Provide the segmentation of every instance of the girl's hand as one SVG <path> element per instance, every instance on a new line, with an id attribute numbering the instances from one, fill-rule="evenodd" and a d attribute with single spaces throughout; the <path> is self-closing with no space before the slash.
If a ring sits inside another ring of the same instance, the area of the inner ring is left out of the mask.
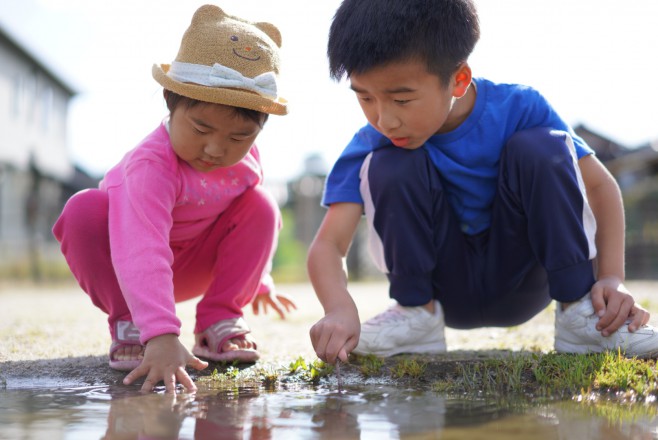
<path id="1" fill-rule="evenodd" d="M 285 319 L 285 313 L 289 313 L 292 309 L 296 310 L 297 306 L 289 296 L 279 293 L 268 292 L 270 293 L 257 294 L 252 301 L 252 308 L 255 315 L 259 314 L 261 307 L 264 313 L 267 313 L 270 306 L 277 312 L 281 319 Z"/>
<path id="2" fill-rule="evenodd" d="M 186 365 L 201 371 L 209 364 L 192 355 L 180 342 L 176 334 L 165 334 L 152 338 L 147 342 L 142 363 L 124 378 L 123 383 L 129 385 L 139 378 L 146 375 L 141 391 L 150 392 L 160 381 L 164 382 L 167 393 L 174 393 L 177 382 L 184 386 L 188 392 L 193 392 L 198 389 L 185 370 Z"/>
<path id="3" fill-rule="evenodd" d="M 591 290 L 591 298 L 593 307 L 600 319 L 597 324 L 597 328 L 603 336 L 608 336 L 615 332 L 629 320 L 628 327 L 629 331 L 633 332 L 649 322 L 650 316 L 649 312 L 635 302 L 633 297 L 620 279 L 616 277 L 606 277 L 598 280 L 593 286 Z"/>

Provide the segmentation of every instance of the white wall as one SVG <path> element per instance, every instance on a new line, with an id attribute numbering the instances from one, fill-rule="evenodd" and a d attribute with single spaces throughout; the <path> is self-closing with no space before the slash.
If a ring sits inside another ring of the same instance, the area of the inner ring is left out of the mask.
<path id="1" fill-rule="evenodd" d="M 11 47 L 1 44 L 4 40 L 0 38 L 0 161 L 7 163 L 21 170 L 27 170 L 30 158 L 34 158 L 37 169 L 44 174 L 60 180 L 65 180 L 72 176 L 73 169 L 68 155 L 66 132 L 69 94 L 27 58 L 23 57 Z"/>

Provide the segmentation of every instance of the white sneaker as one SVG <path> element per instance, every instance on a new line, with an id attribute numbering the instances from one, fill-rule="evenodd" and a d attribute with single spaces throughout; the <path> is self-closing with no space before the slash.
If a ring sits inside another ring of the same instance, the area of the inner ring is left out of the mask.
<path id="1" fill-rule="evenodd" d="M 402 353 L 442 353 L 446 351 L 443 311 L 439 302 L 435 300 L 435 313 L 431 314 L 421 306 L 415 307 L 406 307 L 396 304 L 362 324 L 360 340 L 353 352 L 360 355 L 372 354 L 383 357 L 387 357 Z"/>
<path id="2" fill-rule="evenodd" d="M 626 323 L 610 336 L 605 337 L 595 328 L 599 318 L 595 313 L 589 292 L 585 297 L 563 310 L 559 302 L 556 308 L 555 329 L 555 348 L 556 352 L 585 354 L 589 353 L 598 353 L 608 350 L 616 351 L 620 350 L 626 357 L 651 358 L 658 356 L 658 332 L 654 327 L 647 325 L 643 326 L 634 332 L 630 332 Z"/>

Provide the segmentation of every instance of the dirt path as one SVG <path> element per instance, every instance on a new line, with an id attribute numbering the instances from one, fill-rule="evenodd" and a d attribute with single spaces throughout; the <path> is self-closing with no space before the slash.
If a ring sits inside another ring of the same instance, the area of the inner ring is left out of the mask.
<path id="1" fill-rule="evenodd" d="M 123 375 L 107 367 L 107 351 L 110 344 L 105 315 L 94 307 L 84 293 L 76 285 L 58 286 L 52 288 L 0 285 L 0 385 L 9 388 L 48 386 L 110 385 L 120 382 Z M 312 361 L 315 357 L 308 335 L 309 327 L 322 316 L 322 309 L 309 284 L 279 285 L 279 290 L 293 296 L 299 308 L 284 321 L 273 315 L 254 316 L 250 309 L 245 311 L 245 317 L 258 341 L 263 363 L 288 363 L 300 356 Z M 487 356 L 487 351 L 535 349 L 551 351 L 553 342 L 553 307 L 551 306 L 527 323 L 513 328 L 488 328 L 466 331 L 446 329 L 446 337 L 449 351 L 468 356 Z M 385 309 L 388 304 L 386 284 L 382 283 L 353 284 L 351 291 L 359 308 L 362 321 Z M 643 305 L 654 311 L 653 324 L 658 323 L 658 296 L 654 295 L 658 282 L 628 282 L 629 288 Z M 177 312 L 183 323 L 181 339 L 187 346 L 192 347 L 195 302 L 178 304 Z M 445 358 L 437 357 L 436 362 L 445 362 Z"/>

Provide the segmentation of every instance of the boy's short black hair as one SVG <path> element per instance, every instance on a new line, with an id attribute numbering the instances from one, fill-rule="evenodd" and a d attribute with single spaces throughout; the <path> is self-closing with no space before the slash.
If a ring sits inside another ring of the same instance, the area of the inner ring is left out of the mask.
<path id="1" fill-rule="evenodd" d="M 372 68 L 392 62 L 416 59 L 426 63 L 429 72 L 437 75 L 445 86 L 461 63 L 467 60 L 479 38 L 480 32 L 477 13 L 473 0 L 344 0 L 336 12 L 330 28 L 328 47 L 330 74 L 333 79 L 338 80 L 353 73 L 363 73 Z"/>
<path id="2" fill-rule="evenodd" d="M 169 112 L 173 114 L 174 110 L 181 104 L 186 105 L 188 109 L 199 104 L 221 105 L 223 104 L 213 104 L 191 98 L 177 94 L 169 90 L 165 89 L 163 91 L 164 98 Z M 250 120 L 258 124 L 262 128 L 267 120 L 268 120 L 269 114 L 255 110 L 240 107 L 228 106 L 234 110 L 235 114 L 245 119 Z"/>

